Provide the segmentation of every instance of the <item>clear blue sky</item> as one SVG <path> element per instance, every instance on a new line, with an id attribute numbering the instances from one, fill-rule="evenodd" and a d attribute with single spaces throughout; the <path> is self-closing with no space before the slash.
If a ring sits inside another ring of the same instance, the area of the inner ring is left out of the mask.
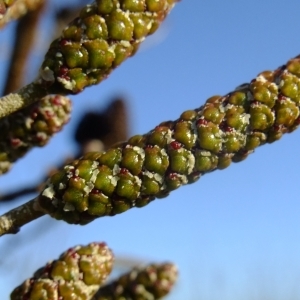
<path id="1" fill-rule="evenodd" d="M 193 185 L 182 187 L 163 200 L 158 200 L 143 209 L 133 209 L 119 216 L 99 219 L 84 227 L 73 226 L 50 220 L 47 216 L 23 228 L 19 235 L 0 238 L 0 289 L 3 299 L 7 299 L 10 291 L 47 261 L 55 258 L 68 247 L 93 241 L 106 241 L 118 258 L 131 258 L 147 262 L 171 260 L 181 269 L 179 283 L 169 300 L 245 300 L 278 299 L 293 300 L 300 299 L 300 272 L 299 169 L 300 165 L 299 150 L 300 131 L 296 131 L 273 144 L 261 147 L 245 161 L 205 176 Z M 172 12 L 160 31 L 148 40 L 135 57 L 127 61 L 99 86 L 87 89 L 83 94 L 74 97 L 74 117 L 62 133 L 56 136 L 46 148 L 33 151 L 23 160 L 16 164 L 11 173 L 0 178 L 1 192 L 39 180 L 47 169 L 74 151 L 74 145 L 69 136 L 83 111 L 99 109 L 106 106 L 111 96 L 118 94 L 126 94 L 130 111 L 130 134 L 145 133 L 164 120 L 175 119 L 185 110 L 201 106 L 208 97 L 229 92 L 238 85 L 250 80 L 263 70 L 274 69 L 300 53 L 299 22 L 300 2 L 295 0 L 212 1 L 182 0 Z M 0 34 L 2 41 L 0 59 L 1 66 L 6 66 L 6 54 L 10 46 L 9 30 Z M 50 32 L 50 21 L 45 18 L 39 44 L 42 49 Z M 38 48 L 27 76 L 32 78 L 43 55 Z M 1 204 L 0 211 L 5 212 L 9 206 Z M 6 76 L 2 70 L 0 77 Z"/>

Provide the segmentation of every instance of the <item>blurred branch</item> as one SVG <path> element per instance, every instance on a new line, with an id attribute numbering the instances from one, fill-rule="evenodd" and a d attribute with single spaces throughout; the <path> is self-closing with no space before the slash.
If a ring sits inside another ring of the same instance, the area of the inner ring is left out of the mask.
<path id="1" fill-rule="evenodd" d="M 1 196 L 0 194 L 0 201 L 4 202 L 13 200 L 19 197 L 29 194 L 33 193 L 37 193 L 38 191 L 38 186 L 34 185 L 30 186 L 32 187 L 28 187 L 22 188 L 14 192 L 10 192 Z"/>
<path id="2" fill-rule="evenodd" d="M 101 151 L 105 150 L 109 148 L 114 144 L 126 140 L 128 136 L 128 113 L 125 100 L 121 97 L 117 97 L 112 100 L 106 109 L 98 113 L 93 111 L 86 113 L 79 122 L 78 126 L 75 130 L 74 139 L 79 144 L 81 151 L 78 156 L 80 156 L 87 152 L 89 143 L 95 140 L 102 141 L 104 149 L 96 150 L 96 149 L 92 151 Z"/>
<path id="3" fill-rule="evenodd" d="M 15 91 L 21 87 L 26 68 L 26 64 L 31 50 L 34 44 L 38 27 L 38 23 L 41 15 L 46 4 L 46 0 L 45 2 L 40 2 L 36 9 L 36 10 L 30 12 L 19 20 L 16 28 L 15 39 L 15 43 L 13 49 L 13 53 L 10 60 L 10 64 L 8 74 L 7 74 L 5 86 L 3 94 L 5 95 Z"/>

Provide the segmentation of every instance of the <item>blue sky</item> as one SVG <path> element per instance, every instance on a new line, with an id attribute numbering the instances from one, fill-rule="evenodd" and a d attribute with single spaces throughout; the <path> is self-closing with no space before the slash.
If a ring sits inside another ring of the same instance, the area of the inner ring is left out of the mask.
<path id="1" fill-rule="evenodd" d="M 276 143 L 259 148 L 243 162 L 232 165 L 227 169 L 206 175 L 193 185 L 183 187 L 175 191 L 167 198 L 155 201 L 145 208 L 131 210 L 119 216 L 99 219 L 84 227 L 67 225 L 45 217 L 23 228 L 17 236 L 2 237 L 0 241 L 0 289 L 4 300 L 12 289 L 47 261 L 55 258 L 67 248 L 77 244 L 86 244 L 92 241 L 106 241 L 115 252 L 117 260 L 123 258 L 146 262 L 169 260 L 175 262 L 180 270 L 179 284 L 168 299 L 211 300 L 300 299 L 300 275 L 299 170 L 300 162 L 298 150 L 300 134 L 299 130 L 284 137 Z M 146 133 L 162 121 L 177 119 L 183 111 L 201 106 L 209 96 L 226 94 L 239 85 L 250 80 L 262 71 L 274 69 L 300 53 L 299 22 L 300 3 L 296 0 L 230 1 L 213 0 L 209 1 L 182 0 L 174 9 L 160 30 L 155 35 L 148 39 L 135 57 L 128 60 L 105 81 L 96 87 L 89 88 L 74 98 L 74 115 L 68 126 L 43 149 L 36 149 L 15 165 L 11 173 L 0 178 L 1 192 L 39 180 L 49 168 L 74 151 L 75 147 L 70 137 L 73 129 L 82 112 L 104 108 L 113 95 L 123 94 L 127 97 L 130 114 L 130 134 Z M 43 55 L 44 48 L 51 30 L 51 21 L 45 18 L 39 40 L 27 77 L 33 78 Z M 11 44 L 10 33 L 12 25 L 0 35 L 2 52 L 0 59 L 3 79 Z M 6 212 L 10 205 L 0 204 L 0 213 Z"/>

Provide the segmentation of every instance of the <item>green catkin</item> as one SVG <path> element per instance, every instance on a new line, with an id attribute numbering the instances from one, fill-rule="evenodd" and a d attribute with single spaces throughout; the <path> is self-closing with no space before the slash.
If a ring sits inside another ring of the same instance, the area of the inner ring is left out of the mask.
<path id="1" fill-rule="evenodd" d="M 170 263 L 166 263 L 162 264 L 151 264 L 143 268 L 135 268 L 130 272 L 121 276 L 121 277 L 111 283 L 101 287 L 92 299 L 93 300 L 153 300 L 160 299 L 169 294 L 177 280 L 178 272 L 176 266 Z"/>
<path id="2" fill-rule="evenodd" d="M 0 174 L 6 173 L 15 161 L 23 156 L 33 147 L 43 147 L 55 133 L 61 130 L 64 125 L 69 121 L 71 112 L 71 102 L 68 98 L 58 95 L 51 95 L 43 98 L 38 102 L 5 118 L 0 120 Z"/>
<path id="3" fill-rule="evenodd" d="M 105 243 L 92 243 L 86 246 L 78 246 L 70 249 L 61 255 L 59 259 L 49 263 L 44 267 L 38 270 L 34 275 L 34 277 L 27 280 L 12 292 L 10 298 L 12 300 L 61 300 L 65 299 L 76 300 L 90 300 L 109 275 L 112 269 L 113 261 L 113 255 L 111 251 Z"/>
<path id="4" fill-rule="evenodd" d="M 41 68 L 40 74 L 45 86 L 50 86 L 52 91 L 57 94 L 76 93 L 82 91 L 85 87 L 96 84 L 106 78 L 112 70 L 118 66 L 127 58 L 134 54 L 145 37 L 155 32 L 160 24 L 178 0 L 98 0 L 82 9 L 78 18 L 76 19 L 65 28 L 61 36 L 51 44 Z"/>
<path id="5" fill-rule="evenodd" d="M 182 113 L 179 119 L 162 123 L 145 135 L 138 135 L 131 138 L 125 143 L 117 145 L 104 153 L 89 153 L 65 167 L 50 178 L 45 189 L 38 198 L 39 203 L 44 212 L 57 219 L 62 219 L 70 223 L 85 224 L 96 218 L 104 216 L 112 216 L 123 212 L 133 207 L 142 207 L 155 199 L 164 197 L 182 185 L 195 182 L 203 175 L 218 169 L 223 169 L 229 166 L 231 162 L 238 162 L 246 158 L 257 147 L 266 143 L 271 143 L 281 138 L 284 133 L 291 132 L 299 126 L 300 84 L 300 57 L 296 57 L 283 66 L 273 72 L 269 71 L 261 73 L 248 84 L 241 85 L 234 91 L 224 96 L 215 96 L 208 99 L 204 105 L 199 108 Z"/>

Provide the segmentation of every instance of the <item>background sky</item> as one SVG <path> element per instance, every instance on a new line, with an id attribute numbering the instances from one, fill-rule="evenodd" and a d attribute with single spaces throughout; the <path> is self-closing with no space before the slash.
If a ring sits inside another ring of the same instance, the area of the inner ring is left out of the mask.
<path id="1" fill-rule="evenodd" d="M 275 143 L 261 147 L 244 161 L 203 177 L 195 184 L 180 188 L 164 199 L 155 201 L 145 208 L 131 210 L 121 215 L 99 219 L 84 227 L 69 225 L 53 220 L 46 216 L 24 227 L 18 235 L 1 237 L 0 242 L 0 283 L 1 299 L 7 299 L 11 290 L 46 262 L 55 258 L 69 247 L 94 241 L 106 241 L 116 255 L 118 269 L 125 266 L 122 261 L 154 262 L 172 261 L 178 265 L 180 272 L 178 284 L 168 299 L 173 300 L 255 300 L 300 299 L 300 277 L 299 166 L 299 140 L 300 134 L 299 130 Z M 16 164 L 10 174 L 0 177 L 1 192 L 5 192 L 40 180 L 48 169 L 76 150 L 70 135 L 83 112 L 105 108 L 113 95 L 126 95 L 130 114 L 130 135 L 146 133 L 162 121 L 177 119 L 183 111 L 201 106 L 209 96 L 226 94 L 242 83 L 249 81 L 263 70 L 273 70 L 300 53 L 299 22 L 300 3 L 295 0 L 210 1 L 182 0 L 174 9 L 160 30 L 146 42 L 135 57 L 128 60 L 105 81 L 98 86 L 86 89 L 82 94 L 74 97 L 74 112 L 71 122 L 43 149 L 36 149 Z M 28 70 L 27 78 L 34 78 L 52 33 L 53 25 L 50 18 L 44 17 L 38 45 Z M 0 78 L 4 79 L 11 43 L 12 25 L 0 33 L 1 45 L 0 59 L 1 67 Z M 0 204 L 0 212 L 4 213 L 16 203 Z M 58 8 L 62 1 L 51 1 Z M 66 4 L 80 1 L 63 1 Z M 21 200 L 30 200 L 30 196 Z"/>

